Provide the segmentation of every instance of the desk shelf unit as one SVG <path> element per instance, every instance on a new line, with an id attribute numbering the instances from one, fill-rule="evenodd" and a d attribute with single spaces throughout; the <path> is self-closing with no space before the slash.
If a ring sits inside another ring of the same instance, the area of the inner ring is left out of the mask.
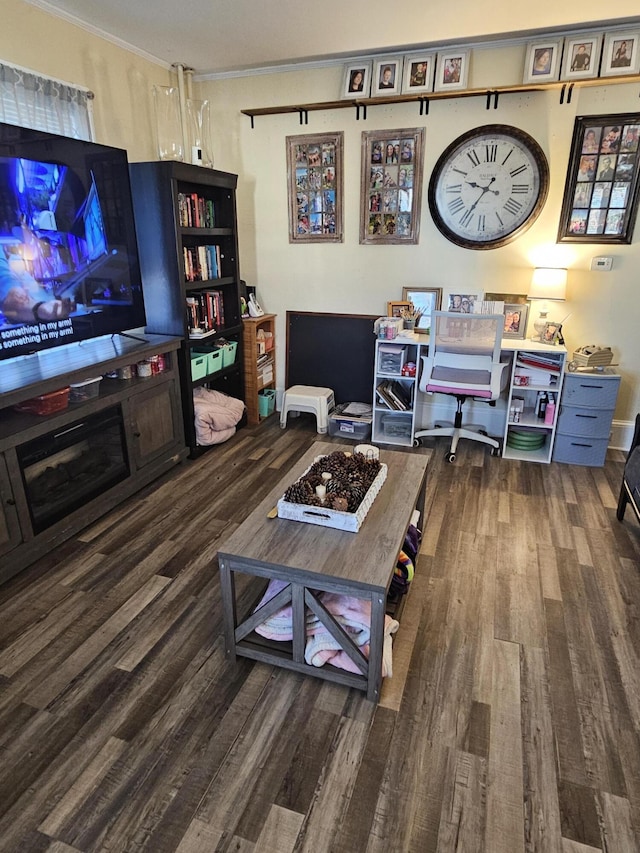
<path id="1" fill-rule="evenodd" d="M 566 350 L 562 347 L 552 347 L 526 340 L 522 346 L 514 349 L 505 428 L 502 453 L 504 458 L 547 463 L 551 461 L 558 416 L 566 356 Z M 536 403 L 542 393 L 554 402 L 553 416 L 546 420 L 538 416 Z M 543 440 L 541 446 L 527 447 L 527 444 L 537 445 L 536 438 Z M 519 415 L 513 415 L 517 409 Z"/>
<path id="2" fill-rule="evenodd" d="M 391 445 L 409 447 L 413 446 L 413 437 L 415 429 L 415 413 L 417 370 L 414 376 L 402 375 L 402 370 L 405 365 L 412 363 L 418 366 L 419 346 L 415 338 L 406 338 L 400 336 L 392 340 L 376 339 L 375 352 L 372 439 L 374 443 L 379 442 Z"/>

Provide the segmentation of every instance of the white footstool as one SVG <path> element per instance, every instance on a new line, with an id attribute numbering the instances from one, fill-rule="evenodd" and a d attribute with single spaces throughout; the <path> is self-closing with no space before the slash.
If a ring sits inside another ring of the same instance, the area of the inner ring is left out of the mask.
<path id="1" fill-rule="evenodd" d="M 333 390 L 329 388 L 300 385 L 296 385 L 284 391 L 280 420 L 281 429 L 287 426 L 287 417 L 289 412 L 308 412 L 316 415 L 317 431 L 320 435 L 328 432 L 328 415 L 335 405 Z"/>

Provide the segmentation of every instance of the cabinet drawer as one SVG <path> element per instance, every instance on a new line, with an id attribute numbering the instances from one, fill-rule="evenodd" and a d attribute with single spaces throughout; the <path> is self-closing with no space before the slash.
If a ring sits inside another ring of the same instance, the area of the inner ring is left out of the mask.
<path id="1" fill-rule="evenodd" d="M 590 438 L 571 435 L 563 435 L 556 433 L 552 457 L 553 461 L 593 467 L 600 467 L 604 464 L 608 443 L 608 438 Z"/>
<path id="2" fill-rule="evenodd" d="M 561 433 L 577 436 L 583 436 L 608 439 L 614 410 L 606 410 L 591 408 L 581 408 L 562 404 L 557 429 Z"/>
<path id="3" fill-rule="evenodd" d="M 620 380 L 619 376 L 605 378 L 566 374 L 562 398 L 562 403 L 578 406 L 595 407 L 605 409 L 614 409 L 618 393 Z"/>

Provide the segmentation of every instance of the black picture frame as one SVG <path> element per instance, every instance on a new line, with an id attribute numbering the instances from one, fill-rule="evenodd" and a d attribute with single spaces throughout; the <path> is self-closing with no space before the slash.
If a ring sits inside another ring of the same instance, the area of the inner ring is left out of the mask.
<path id="1" fill-rule="evenodd" d="M 619 114 L 576 117 L 558 234 L 558 242 L 617 244 L 631 244 L 637 214 L 640 164 L 640 112 Z"/>

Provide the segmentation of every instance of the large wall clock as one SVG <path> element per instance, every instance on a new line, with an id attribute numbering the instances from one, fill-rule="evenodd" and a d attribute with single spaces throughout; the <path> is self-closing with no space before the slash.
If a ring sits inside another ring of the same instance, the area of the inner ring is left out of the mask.
<path id="1" fill-rule="evenodd" d="M 452 142 L 439 157 L 430 179 L 428 198 L 431 214 L 438 229 L 450 240 L 460 246 L 473 249 L 492 249 L 506 244 L 531 226 L 541 211 L 547 196 L 549 184 L 549 169 L 545 155 L 538 143 L 524 131 L 511 126 L 494 124 L 479 127 L 465 133 Z"/>

